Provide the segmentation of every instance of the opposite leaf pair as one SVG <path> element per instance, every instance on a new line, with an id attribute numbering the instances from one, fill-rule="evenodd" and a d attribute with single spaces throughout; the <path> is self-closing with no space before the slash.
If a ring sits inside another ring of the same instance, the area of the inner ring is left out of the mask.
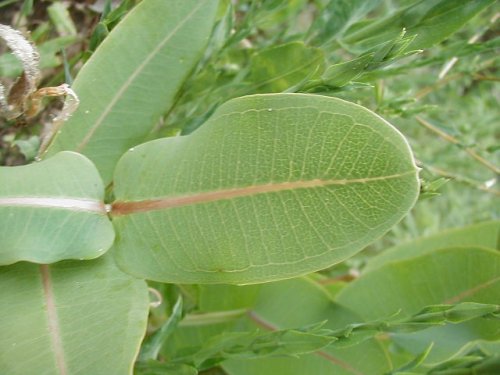
<path id="1" fill-rule="evenodd" d="M 165 282 L 188 283 L 254 283 L 297 276 L 330 266 L 352 255 L 380 236 L 403 217 L 413 205 L 418 194 L 417 169 L 407 142 L 396 129 L 368 110 L 342 100 L 314 95 L 275 94 L 243 97 L 224 104 L 199 130 L 188 136 L 161 139 L 136 147 L 123 156 L 115 169 L 114 186 L 115 201 L 111 206 L 112 226 L 107 217 L 104 201 L 104 186 L 95 167 L 83 156 L 65 151 L 43 162 L 24 167 L 0 169 L 0 206 L 2 225 L 1 264 L 9 264 L 21 260 L 49 263 L 64 259 L 88 259 L 100 256 L 112 245 L 115 234 L 115 256 L 121 268 L 136 276 Z"/>

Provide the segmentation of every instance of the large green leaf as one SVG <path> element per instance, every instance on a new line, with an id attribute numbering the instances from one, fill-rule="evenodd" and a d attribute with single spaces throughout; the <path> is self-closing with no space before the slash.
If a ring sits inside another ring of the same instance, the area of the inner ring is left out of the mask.
<path id="1" fill-rule="evenodd" d="M 291 94 L 249 96 L 233 100 L 220 107 L 205 125 L 189 136 L 156 140 L 132 149 L 121 160 L 115 173 L 115 193 L 117 201 L 113 205 L 113 221 L 117 231 L 116 254 L 121 267 L 132 274 L 153 280 L 178 283 L 253 283 L 293 277 L 327 267 L 352 255 L 380 236 L 401 219 L 412 206 L 418 194 L 417 170 L 407 142 L 395 128 L 365 108 L 338 99 L 313 95 Z"/>
<path id="2" fill-rule="evenodd" d="M 55 156 L 39 163 L 18 167 L 0 167 L 0 264 L 10 264 L 23 260 L 40 263 L 50 263 L 65 259 L 89 259 L 99 257 L 112 245 L 114 238 L 114 231 L 108 218 L 103 201 L 104 197 L 104 185 L 94 165 L 82 155 L 71 152 L 61 152 Z"/>
<path id="3" fill-rule="evenodd" d="M 263 285 L 260 289 L 259 295 L 248 315 L 253 325 L 265 330 L 286 329 L 307 326 L 325 321 L 324 328 L 332 329 L 341 328 L 347 324 L 354 322 L 360 322 L 360 317 L 332 302 L 327 293 L 317 284 L 305 279 L 295 279 Z M 225 361 L 222 365 L 227 372 L 232 375 L 260 374 L 264 375 L 281 374 L 293 375 L 310 374 L 328 374 L 332 373 L 342 375 L 367 373 L 380 374 L 384 373 L 390 369 L 390 363 L 383 350 L 382 346 L 374 340 L 367 340 L 357 345 L 346 348 L 336 347 L 335 343 L 319 351 L 296 358 L 285 357 L 279 358 L 260 358 L 256 360 L 233 360 Z"/>
<path id="4" fill-rule="evenodd" d="M 389 262 L 406 259 L 425 254 L 438 249 L 455 246 L 467 246 L 484 247 L 494 249 L 500 249 L 500 221 L 489 221 L 476 224 L 466 227 L 455 228 L 444 231 L 428 237 L 421 238 L 395 246 L 368 260 L 367 266 L 362 271 L 366 272 L 379 267 Z"/>
<path id="5" fill-rule="evenodd" d="M 2 374 L 15 375 L 37 374 L 44 375 L 79 375 L 96 374 L 117 375 L 132 374 L 133 363 L 146 327 L 148 307 L 148 294 L 145 282 L 128 276 L 117 269 L 111 257 L 105 256 L 93 261 L 65 261 L 51 266 L 22 263 L 0 268 L 0 318 L 0 367 Z"/>
<path id="6" fill-rule="evenodd" d="M 75 150 L 86 155 L 96 164 L 106 183 L 110 182 L 113 170 L 118 159 L 127 149 L 143 141 L 156 124 L 162 114 L 170 108 L 181 85 L 196 63 L 209 37 L 217 6 L 217 0 L 144 0 L 117 26 L 103 42 L 78 74 L 73 87 L 80 99 L 80 106 L 73 116 L 69 119 L 48 150 L 49 155 L 61 150 Z"/>
<path id="7" fill-rule="evenodd" d="M 336 297 L 336 301 L 353 310 L 367 320 L 373 320 L 387 317 L 398 312 L 403 317 L 416 313 L 427 305 L 450 304 L 461 302 L 472 302 L 498 305 L 500 293 L 500 251 L 470 247 L 457 247 L 438 250 L 410 259 L 392 262 L 368 272 L 342 289 Z M 436 343 L 427 359 L 432 362 L 438 362 L 448 358 L 466 345 L 472 345 L 478 340 L 500 340 L 500 324 L 498 320 L 474 320 L 459 325 L 431 328 L 421 332 L 392 335 L 393 341 L 415 355 L 423 351 L 432 342 Z"/>

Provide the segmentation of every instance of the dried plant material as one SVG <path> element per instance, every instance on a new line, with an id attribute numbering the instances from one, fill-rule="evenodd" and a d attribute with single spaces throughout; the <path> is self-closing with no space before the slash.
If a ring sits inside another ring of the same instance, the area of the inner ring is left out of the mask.
<path id="1" fill-rule="evenodd" d="M 39 151 L 39 155 L 43 154 L 46 149 L 65 121 L 69 119 L 79 106 L 79 101 L 78 97 L 68 84 L 63 84 L 57 87 L 48 87 L 40 89 L 32 95 L 30 109 L 27 113 L 27 116 L 34 115 L 39 111 L 43 97 L 49 96 L 51 97 L 66 96 L 63 108 L 59 114 L 50 125 L 50 128 L 44 130 L 45 135 L 42 135 L 42 143 Z"/>
<path id="2" fill-rule="evenodd" d="M 56 87 L 48 87 L 42 88 L 38 90 L 31 96 L 29 108 L 27 109 L 26 114 L 27 117 L 32 117 L 39 113 L 41 107 L 43 97 L 56 97 L 68 95 L 72 100 L 73 105 L 78 105 L 79 101 L 76 95 L 72 89 L 67 84 L 63 84 Z M 57 117 L 60 118 L 62 113 Z M 64 107 L 63 110 L 64 113 Z"/>
<path id="3" fill-rule="evenodd" d="M 20 32 L 8 26 L 0 24 L 0 37 L 5 40 L 7 46 L 11 49 L 13 53 L 22 64 L 24 72 L 26 75 L 31 87 L 32 91 L 35 91 L 36 87 L 36 82 L 40 75 L 39 66 L 39 54 L 30 42 L 29 43 Z"/>
<path id="4" fill-rule="evenodd" d="M 5 88 L 0 82 L 0 114 L 7 112 L 8 108 L 8 105 L 7 100 L 5 94 Z"/>
<path id="5" fill-rule="evenodd" d="M 64 84 L 58 87 L 64 91 L 64 95 L 66 95 L 66 100 L 62 110 L 54 121 L 54 124 L 60 123 L 64 122 L 69 119 L 71 115 L 75 112 L 79 105 L 79 99 L 75 92 L 72 90 L 68 84 Z"/>
<path id="6" fill-rule="evenodd" d="M 6 101 L 4 89 L 0 90 L 0 104 L 2 112 L 9 119 L 18 117 L 24 112 L 27 99 L 32 93 L 36 91 L 38 79 L 40 75 L 39 64 L 39 54 L 33 45 L 18 31 L 8 26 L 0 24 L 0 38 L 4 40 L 6 44 L 21 63 L 23 67 L 23 75 L 17 80 L 9 91 L 8 99 Z"/>
<path id="7" fill-rule="evenodd" d="M 24 112 L 27 106 L 27 101 L 29 97 L 30 90 L 30 84 L 29 80 L 24 72 L 19 77 L 12 86 L 9 91 L 8 99 L 8 105 L 12 112 L 16 113 L 15 117 L 17 117 L 23 112 Z"/>
<path id="8" fill-rule="evenodd" d="M 15 30 L 8 26 L 0 24 L 0 38 L 4 40 L 13 53 L 23 66 L 23 72 L 12 86 L 6 95 L 7 90 L 4 86 L 0 84 L 0 114 L 4 115 L 7 119 L 12 119 L 23 115 L 27 118 L 35 117 L 39 112 L 42 106 L 42 99 L 47 96 L 52 97 L 66 96 L 66 100 L 63 108 L 54 121 L 45 128 L 42 135 L 42 144 L 38 154 L 42 154 L 64 122 L 72 115 L 79 105 L 79 99 L 73 90 L 66 84 L 55 87 L 48 87 L 37 90 L 37 82 L 40 76 L 39 65 L 39 55 L 35 47 L 28 41 L 24 37 L 19 31 Z"/>

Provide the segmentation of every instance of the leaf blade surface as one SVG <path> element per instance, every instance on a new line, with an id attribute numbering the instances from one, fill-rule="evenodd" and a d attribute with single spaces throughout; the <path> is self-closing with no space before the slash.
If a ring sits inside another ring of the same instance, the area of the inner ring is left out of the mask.
<path id="1" fill-rule="evenodd" d="M 342 100 L 312 95 L 291 94 L 251 95 L 224 104 L 205 125 L 189 136 L 157 140 L 135 148 L 123 157 L 115 172 L 115 191 L 117 200 L 113 205 L 114 224 L 118 233 L 117 258 L 121 267 L 134 275 L 163 281 L 189 283 L 252 283 L 296 276 L 324 268 L 349 256 L 382 234 L 401 218 L 413 204 L 418 193 L 417 171 L 408 144 L 393 127 L 366 109 Z M 132 182 L 137 179 L 141 180 L 141 187 Z"/>
<path id="2" fill-rule="evenodd" d="M 102 255 L 112 245 L 114 238 L 114 230 L 107 216 L 104 204 L 104 185 L 94 165 L 82 155 L 71 152 L 62 152 L 42 162 L 20 167 L 0 167 L 0 264 L 10 264 L 23 260 L 40 263 L 50 263 L 65 259 L 91 259 Z"/>
<path id="3" fill-rule="evenodd" d="M 446 248 L 454 246 L 469 246 L 496 249 L 500 249 L 500 221 L 488 221 L 468 226 L 449 229 L 427 237 L 418 238 L 412 241 L 400 244 L 390 248 L 376 256 L 369 259 L 363 272 L 367 272 L 371 270 L 382 266 L 388 263 L 419 256 L 436 250 L 442 248 Z"/>
<path id="4" fill-rule="evenodd" d="M 142 2 L 114 29 L 79 73 L 73 87 L 80 100 L 80 107 L 66 123 L 48 150 L 49 155 L 62 150 L 74 150 L 85 154 L 96 164 L 106 183 L 110 182 L 113 169 L 120 156 L 129 148 L 143 141 L 164 112 L 172 106 L 177 92 L 186 77 L 196 63 L 208 39 L 218 2 L 214 0 L 197 0 L 179 1 L 148 0 Z"/>
<path id="5" fill-rule="evenodd" d="M 89 262 L 67 261 L 48 266 L 22 263 L 0 268 L 0 281 L 2 285 L 0 296 L 3 302 L 0 307 L 2 318 L 0 322 L 0 366 L 3 372 L 14 375 L 34 374 L 61 375 L 86 374 L 131 374 L 134 360 L 146 328 L 148 305 L 148 294 L 145 282 L 128 276 L 116 268 L 111 257 L 106 256 Z"/>
<path id="6" fill-rule="evenodd" d="M 453 304 L 461 302 L 468 302 L 497 304 L 500 287 L 500 256 L 498 251 L 471 246 L 438 249 L 413 258 L 391 262 L 372 269 L 340 291 L 336 298 L 337 302 L 353 310 L 368 320 L 374 320 L 397 313 L 404 317 L 417 312 L 427 305 L 438 304 Z M 428 357 L 429 362 L 439 362 L 447 359 L 466 346 L 471 347 L 481 340 L 499 340 L 500 325 L 497 319 L 473 320 L 453 326 L 435 327 L 420 332 L 393 334 L 394 341 L 415 355 L 432 342 L 436 343 Z M 373 298 L 375 290 L 377 298 Z"/>

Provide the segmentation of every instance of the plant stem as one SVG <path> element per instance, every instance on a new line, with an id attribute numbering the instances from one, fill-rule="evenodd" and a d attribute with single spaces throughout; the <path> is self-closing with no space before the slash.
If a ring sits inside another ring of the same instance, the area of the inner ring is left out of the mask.
<path id="1" fill-rule="evenodd" d="M 482 184 L 478 184 L 478 182 L 473 180 L 453 173 L 445 170 L 428 165 L 422 164 L 424 168 L 431 172 L 440 176 L 452 179 L 456 181 L 464 183 L 478 189 L 495 195 L 500 196 L 500 191 L 495 189 L 490 188 Z"/>
<path id="2" fill-rule="evenodd" d="M 237 310 L 221 311 L 198 314 L 190 314 L 186 315 L 184 319 L 180 322 L 179 326 L 195 326 L 208 325 L 228 322 L 239 318 L 243 316 L 247 313 L 247 309 L 235 309 Z"/>
<path id="3" fill-rule="evenodd" d="M 419 116 L 416 116 L 415 118 L 419 124 L 438 135 L 445 140 L 453 144 L 459 145 L 461 144 L 459 140 L 447 133 L 441 130 Z M 468 153 L 473 158 L 498 175 L 500 174 L 500 169 L 490 162 L 475 152 L 472 148 L 468 147 L 464 147 L 464 151 Z"/>

